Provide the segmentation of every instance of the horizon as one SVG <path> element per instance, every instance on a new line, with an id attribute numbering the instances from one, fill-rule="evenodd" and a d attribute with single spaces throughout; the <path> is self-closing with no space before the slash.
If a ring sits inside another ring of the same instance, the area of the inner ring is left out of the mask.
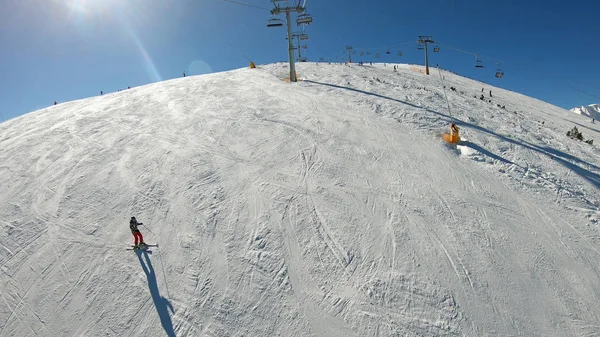
<path id="1" fill-rule="evenodd" d="M 58 103 L 84 98 L 183 76 L 184 71 L 191 76 L 231 70 L 248 66 L 247 56 L 259 65 L 288 60 L 284 28 L 267 28 L 266 23 L 270 16 L 271 2 L 265 0 L 184 2 L 93 0 L 53 0 L 44 2 L 5 2 L 0 5 L 0 28 L 5 34 L 0 37 L 0 43 L 7 52 L 0 56 L 2 106 L 0 112 L 5 120 Z M 351 44 L 356 52 L 352 61 L 424 65 L 423 53 L 415 47 L 419 35 L 430 35 L 439 43 L 440 53 L 433 53 L 430 45 L 430 64 L 491 85 L 527 95 L 566 109 L 600 103 L 600 72 L 596 65 L 600 47 L 590 42 L 598 38 L 594 14 L 600 12 L 600 3 L 581 0 L 565 3 L 557 0 L 547 1 L 543 5 L 443 0 L 409 3 L 385 2 L 375 5 L 337 0 L 328 2 L 308 2 L 305 9 L 315 20 L 304 28 L 308 38 L 304 55 L 310 62 L 327 61 L 344 62 L 347 58 L 346 46 Z M 474 54 L 478 55 L 486 68 L 476 70 Z M 506 74 L 500 79 L 494 78 L 494 72 L 498 67 Z M 294 24 L 294 31 L 301 29 Z"/>

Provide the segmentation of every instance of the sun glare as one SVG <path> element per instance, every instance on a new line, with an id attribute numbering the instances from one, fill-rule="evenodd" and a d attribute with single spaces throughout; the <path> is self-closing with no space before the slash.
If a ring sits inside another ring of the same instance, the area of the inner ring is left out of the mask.
<path id="1" fill-rule="evenodd" d="M 108 12 L 115 10 L 115 6 L 118 5 L 114 0 L 63 0 L 69 9 L 70 16 L 79 15 L 89 16 L 104 15 Z"/>

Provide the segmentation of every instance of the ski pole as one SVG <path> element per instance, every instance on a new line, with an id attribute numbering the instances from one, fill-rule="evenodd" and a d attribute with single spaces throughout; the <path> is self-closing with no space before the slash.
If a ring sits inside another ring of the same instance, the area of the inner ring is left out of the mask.
<path id="1" fill-rule="evenodd" d="M 140 225 L 145 227 L 148 231 L 154 235 L 155 235 L 147 226 L 142 223 L 141 225 L 140 223 Z"/>

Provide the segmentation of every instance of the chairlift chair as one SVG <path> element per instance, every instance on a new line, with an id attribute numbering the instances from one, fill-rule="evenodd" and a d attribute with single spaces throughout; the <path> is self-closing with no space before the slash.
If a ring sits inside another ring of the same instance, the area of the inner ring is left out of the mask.
<path id="1" fill-rule="evenodd" d="M 303 33 L 304 34 L 300 34 L 299 36 L 300 40 L 308 40 L 309 36 L 308 38 L 308 35 Z"/>
<path id="2" fill-rule="evenodd" d="M 313 19 L 311 15 L 307 14 L 301 14 L 297 17 L 296 21 L 297 25 L 305 24 L 309 24 L 312 23 Z"/>
<path id="3" fill-rule="evenodd" d="M 399 51 L 397 54 L 397 56 L 402 56 L 403 55 L 402 51 Z"/>
<path id="4" fill-rule="evenodd" d="M 476 53 L 475 57 L 476 57 L 475 67 L 478 68 L 484 68 L 484 66 L 481 60 L 478 59 L 478 55 Z"/>
<path id="5" fill-rule="evenodd" d="M 440 48 L 437 46 L 436 45 L 433 49 L 434 52 L 440 52 Z"/>
<path id="6" fill-rule="evenodd" d="M 374 57 L 379 58 L 380 56 L 380 54 L 378 53 L 374 55 L 376 56 Z"/>
<path id="7" fill-rule="evenodd" d="M 391 53 L 388 49 L 386 52 L 386 54 L 390 54 Z"/>
<path id="8" fill-rule="evenodd" d="M 364 52 L 362 52 L 361 51 L 360 56 L 364 56 Z"/>
<path id="9" fill-rule="evenodd" d="M 496 69 L 495 78 L 502 78 L 504 74 L 501 68 L 500 69 L 500 64 L 498 61 L 498 68 Z"/>
<path id="10" fill-rule="evenodd" d="M 274 27 L 279 27 L 283 26 L 283 23 L 281 19 L 275 18 L 270 18 L 267 22 L 266 26 L 269 28 Z"/>

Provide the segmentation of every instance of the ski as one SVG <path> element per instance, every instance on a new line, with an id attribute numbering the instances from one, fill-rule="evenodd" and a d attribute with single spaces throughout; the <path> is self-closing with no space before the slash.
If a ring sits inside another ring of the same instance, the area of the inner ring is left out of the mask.
<path id="1" fill-rule="evenodd" d="M 126 248 L 126 250 L 136 250 L 147 251 L 149 247 L 158 247 L 158 244 L 144 244 L 144 246 L 140 247 L 136 247 L 135 245 L 131 245 L 130 248 Z"/>
<path id="2" fill-rule="evenodd" d="M 152 250 L 148 249 L 138 249 L 130 248 L 126 248 L 127 251 L 133 251 L 142 253 L 143 251 L 143 253 L 152 254 L 153 252 Z"/>

